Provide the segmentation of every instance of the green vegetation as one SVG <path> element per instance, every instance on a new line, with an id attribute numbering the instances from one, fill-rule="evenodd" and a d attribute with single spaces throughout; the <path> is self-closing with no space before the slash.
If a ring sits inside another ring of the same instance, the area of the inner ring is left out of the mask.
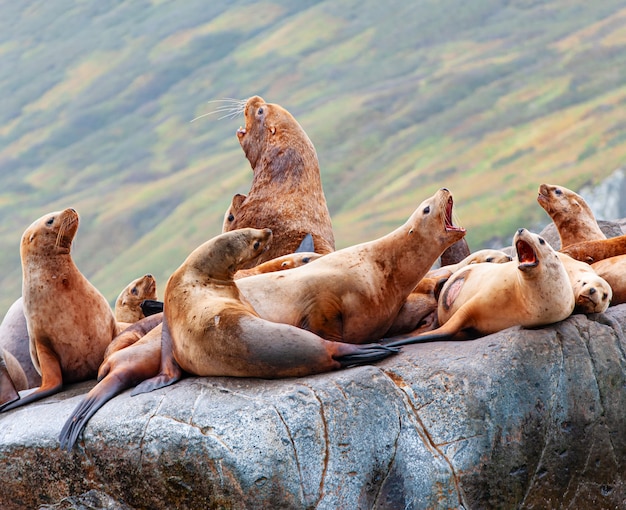
<path id="1" fill-rule="evenodd" d="M 535 228 L 548 218 L 534 201 L 539 183 L 548 182 L 574 187 L 598 181 L 625 163 L 626 147 L 626 11 L 621 1 L 542 0 L 424 0 L 413 2 L 280 0 L 217 2 L 185 1 L 15 2 L 0 0 L 0 215 L 1 311 L 20 295 L 19 239 L 26 226 L 45 213 L 71 206 L 82 216 L 73 256 L 81 269 L 111 302 L 131 278 L 150 272 L 156 276 L 161 293 L 168 276 L 194 247 L 220 231 L 223 213 L 234 193 L 248 191 L 252 173 L 234 134 L 242 119 L 220 119 L 217 113 L 189 122 L 217 108 L 216 98 L 260 96 L 290 109 L 316 146 L 339 248 L 377 237 L 402 223 L 422 200 L 444 185 L 455 194 L 457 223 L 467 227 L 470 246 L 475 250 L 490 242 L 508 243 L 516 227 Z"/>

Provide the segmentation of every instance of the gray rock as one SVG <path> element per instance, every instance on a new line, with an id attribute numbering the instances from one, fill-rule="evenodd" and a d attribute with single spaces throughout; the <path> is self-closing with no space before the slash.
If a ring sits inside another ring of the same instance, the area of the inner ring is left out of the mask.
<path id="1" fill-rule="evenodd" d="M 32 508 L 230 508 L 407 509 L 430 508 L 623 508 L 626 503 L 626 336 L 626 305 L 619 305 L 602 314 L 574 316 L 554 326 L 533 330 L 514 328 L 473 341 L 432 343 L 405 347 L 402 353 L 381 363 L 317 376 L 274 381 L 227 378 L 190 378 L 156 392 L 130 397 L 128 391 L 110 401 L 90 420 L 77 447 L 70 453 L 60 450 L 57 437 L 67 417 L 93 383 L 81 383 L 56 396 L 0 415 L 0 505 L 3 509 Z"/>

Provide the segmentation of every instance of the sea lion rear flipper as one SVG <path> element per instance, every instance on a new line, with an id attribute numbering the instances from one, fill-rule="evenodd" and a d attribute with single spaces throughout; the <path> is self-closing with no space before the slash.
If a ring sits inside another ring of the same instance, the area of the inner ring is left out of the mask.
<path id="1" fill-rule="evenodd" d="M 299 246 L 295 251 L 295 253 L 304 252 L 313 252 L 315 251 L 314 246 L 314 241 L 312 236 L 309 232 L 303 239 Z"/>
<path id="2" fill-rule="evenodd" d="M 377 344 L 366 344 L 364 345 L 355 346 L 354 352 L 336 357 L 334 359 L 341 364 L 341 368 L 375 363 L 399 352 L 399 349 Z"/>
<path id="3" fill-rule="evenodd" d="M 161 339 L 161 369 L 157 376 L 145 380 L 133 389 L 130 396 L 135 396 L 142 393 L 146 393 L 172 384 L 182 378 L 183 372 L 173 355 L 172 340 L 165 316 L 163 316 Z"/>
<path id="4" fill-rule="evenodd" d="M 144 300 L 140 305 L 145 317 L 159 313 L 163 311 L 163 302 L 156 300 Z"/>

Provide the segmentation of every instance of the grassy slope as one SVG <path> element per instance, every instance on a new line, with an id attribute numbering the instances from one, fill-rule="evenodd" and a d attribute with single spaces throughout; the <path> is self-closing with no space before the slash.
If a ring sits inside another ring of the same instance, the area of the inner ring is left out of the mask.
<path id="1" fill-rule="evenodd" d="M 533 226 L 547 218 L 535 202 L 536 187 L 543 181 L 574 187 L 601 179 L 623 163 L 626 150 L 626 9 L 617 1 L 457 1 L 386 2 L 367 1 L 286 1 L 213 3 L 201 2 L 14 2 L 0 0 L 0 96 L 0 230 L 2 277 L 1 311 L 20 294 L 19 237 L 26 226 L 44 213 L 73 205 L 82 217 L 73 257 L 81 269 L 111 301 L 130 279 L 151 271 L 163 288 L 167 276 L 197 244 L 219 232 L 222 215 L 233 193 L 248 191 L 251 173 L 234 134 L 242 119 L 218 119 L 218 114 L 188 121 L 217 107 L 207 100 L 258 94 L 291 110 L 316 145 L 339 247 L 374 238 L 399 225 L 423 199 L 445 184 L 455 194 L 458 223 L 468 228 L 468 241 L 475 250 L 494 237 L 509 239 L 518 226 Z"/>

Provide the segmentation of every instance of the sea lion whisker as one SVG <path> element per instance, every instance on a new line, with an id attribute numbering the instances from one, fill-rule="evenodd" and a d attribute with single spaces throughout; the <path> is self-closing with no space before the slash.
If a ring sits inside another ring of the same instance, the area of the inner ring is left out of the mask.
<path id="1" fill-rule="evenodd" d="M 222 106 L 215 109 L 209 112 L 196 117 L 189 122 L 193 122 L 201 118 L 214 114 L 228 112 L 224 115 L 217 118 L 220 120 L 228 117 L 233 118 L 242 114 L 246 108 L 244 104 L 243 107 L 237 106 L 238 107 L 228 106 Z"/>

